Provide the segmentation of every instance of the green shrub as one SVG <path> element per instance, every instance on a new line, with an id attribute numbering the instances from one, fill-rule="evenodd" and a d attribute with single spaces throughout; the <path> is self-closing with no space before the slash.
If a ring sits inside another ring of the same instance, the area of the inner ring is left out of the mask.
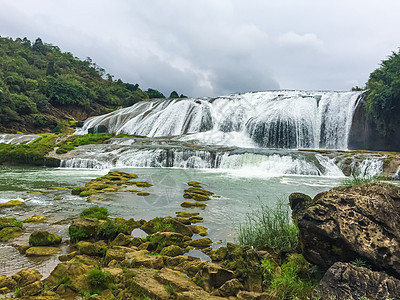
<path id="1" fill-rule="evenodd" d="M 91 294 L 98 293 L 99 293 L 105 289 L 109 288 L 108 287 L 112 282 L 112 276 L 110 273 L 102 271 L 98 266 L 95 267 L 89 270 L 86 276 L 86 280 L 91 290 Z"/>
<path id="2" fill-rule="evenodd" d="M 93 206 L 83 210 L 82 211 L 80 214 L 80 217 L 85 218 L 95 218 L 104 220 L 108 219 L 108 217 L 109 213 L 107 208 L 97 206 Z"/>
<path id="3" fill-rule="evenodd" d="M 312 265 L 307 262 L 301 254 L 292 254 L 288 259 L 281 267 L 281 273 L 275 273 L 271 278 L 270 284 L 266 283 L 268 289 L 267 293 L 276 299 L 306 299 L 311 298 L 312 291 L 316 286 L 321 278 L 320 273 L 314 273 L 314 269 Z"/>
<path id="4" fill-rule="evenodd" d="M 298 227 L 291 222 L 291 218 L 289 206 L 280 199 L 273 208 L 263 205 L 262 205 L 260 209 L 249 214 L 247 216 L 246 222 L 239 227 L 238 238 L 238 242 L 242 245 L 252 246 L 258 250 L 263 250 L 272 251 L 276 253 L 284 252 L 289 253 L 295 252 L 298 242 Z"/>

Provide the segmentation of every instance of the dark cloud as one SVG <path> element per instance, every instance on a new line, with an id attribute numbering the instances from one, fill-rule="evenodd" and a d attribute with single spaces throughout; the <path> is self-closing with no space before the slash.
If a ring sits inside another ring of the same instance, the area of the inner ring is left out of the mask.
<path id="1" fill-rule="evenodd" d="M 109 1 L 101 0 L 38 1 L 22 0 L 16 1 L 0 0 L 0 36 L 27 37 L 33 40 L 39 36 L 46 42 L 57 45 L 64 51 L 69 51 L 81 58 L 89 56 L 108 72 L 125 81 L 139 83 L 143 89 L 156 88 L 168 95 L 173 90 L 192 96 L 213 96 L 236 92 L 275 89 L 315 89 L 348 90 L 355 85 L 363 85 L 371 72 L 382 60 L 399 46 L 398 30 L 400 23 L 397 13 L 400 9 L 400 0 L 358 0 L 346 1 L 294 0 L 276 1 L 254 0 L 205 0 L 201 1 L 169 0 L 154 0 L 150 1 L 130 0 Z"/>

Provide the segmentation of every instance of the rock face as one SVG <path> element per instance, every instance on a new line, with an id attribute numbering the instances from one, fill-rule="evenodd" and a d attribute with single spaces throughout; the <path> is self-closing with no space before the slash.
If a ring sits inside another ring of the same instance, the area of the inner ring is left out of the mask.
<path id="1" fill-rule="evenodd" d="M 296 206 L 297 213 L 293 216 L 300 230 L 299 236 L 304 257 L 310 262 L 327 269 L 337 261 L 348 262 L 358 259 L 362 259 L 375 270 L 384 271 L 390 275 L 400 278 L 400 188 L 393 185 L 381 183 L 371 183 L 367 185 L 355 187 L 337 187 L 325 193 L 318 194 L 304 210 Z M 296 204 L 302 203 L 296 200 Z"/>
<path id="2" fill-rule="evenodd" d="M 370 299 L 400 299 L 400 280 L 393 277 L 389 276 L 383 272 L 378 272 L 370 270 L 366 268 L 357 267 L 348 263 L 337 262 L 327 271 L 315 292 L 315 297 L 321 299 L 360 299 L 363 297 Z"/>

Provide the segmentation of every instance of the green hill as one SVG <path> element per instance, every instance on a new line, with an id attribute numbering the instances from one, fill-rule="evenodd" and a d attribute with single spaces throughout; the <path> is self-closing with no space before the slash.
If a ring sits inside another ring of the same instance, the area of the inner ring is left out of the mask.
<path id="1" fill-rule="evenodd" d="M 0 132 L 40 132 L 52 130 L 60 121 L 83 120 L 90 116 L 105 113 L 120 107 L 129 106 L 141 100 L 149 98 L 148 94 L 140 89 L 138 84 L 125 83 L 120 80 L 113 80 L 111 75 L 106 73 L 89 58 L 81 60 L 68 52 L 61 52 L 59 48 L 50 44 L 46 44 L 39 38 L 33 43 L 27 39 L 13 39 L 0 37 Z"/>

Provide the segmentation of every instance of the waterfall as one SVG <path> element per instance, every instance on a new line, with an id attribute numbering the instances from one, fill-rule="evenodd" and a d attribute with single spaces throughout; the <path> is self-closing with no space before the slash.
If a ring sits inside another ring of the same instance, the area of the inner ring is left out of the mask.
<path id="1" fill-rule="evenodd" d="M 242 147 L 280 148 L 295 149 L 302 148 L 325 149 L 347 149 L 347 143 L 353 115 L 360 92 L 318 92 L 296 91 L 269 91 L 252 93 L 236 94 L 215 98 L 166 99 L 143 101 L 129 107 L 87 120 L 82 128 L 76 130 L 76 134 L 85 134 L 91 129 L 106 128 L 109 132 L 142 135 L 150 137 L 175 136 L 182 136 L 182 140 L 195 140 L 201 144 L 211 143 L 222 145 L 232 145 Z"/>
<path id="2" fill-rule="evenodd" d="M 11 144 L 27 144 L 31 142 L 40 137 L 39 135 L 29 134 L 0 134 L 0 143 Z"/>
<path id="3" fill-rule="evenodd" d="M 109 144 L 99 145 L 88 145 L 82 146 L 70 152 L 69 156 L 61 160 L 61 167 L 72 168 L 83 168 L 106 169 L 117 167 L 156 167 L 161 168 L 168 167 L 172 168 L 211 169 L 227 172 L 233 171 L 248 175 L 277 176 L 287 174 L 295 175 L 332 176 L 344 176 L 339 168 L 328 158 L 319 154 L 294 151 L 263 150 L 248 152 L 244 149 L 235 148 L 227 149 L 205 149 L 197 150 L 184 147 L 157 146 L 144 148 L 136 143 L 128 144 L 125 139 L 114 139 Z M 122 140 L 119 145 L 116 140 Z"/>

